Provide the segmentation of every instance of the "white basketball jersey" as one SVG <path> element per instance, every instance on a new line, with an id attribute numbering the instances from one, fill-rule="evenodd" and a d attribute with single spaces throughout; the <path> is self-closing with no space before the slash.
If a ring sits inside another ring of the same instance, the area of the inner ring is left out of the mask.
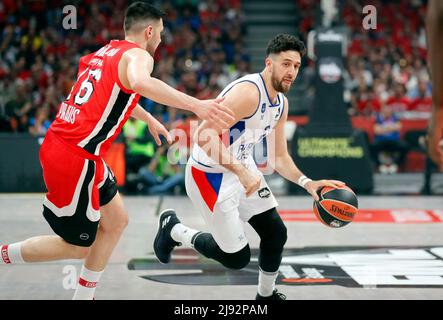
<path id="1" fill-rule="evenodd" d="M 259 102 L 254 113 L 247 117 L 240 120 L 229 129 L 229 139 L 223 139 L 225 144 L 236 159 L 243 163 L 253 162 L 252 152 L 254 145 L 262 141 L 265 137 L 269 135 L 280 119 L 284 110 L 284 94 L 278 93 L 276 101 L 272 102 L 267 91 L 264 80 L 259 73 L 247 75 L 232 82 L 220 93 L 219 97 L 223 97 L 236 85 L 243 82 L 251 82 L 258 88 L 259 98 Z M 195 143 L 192 150 L 191 159 L 194 165 L 198 166 L 202 169 L 208 171 L 226 171 L 226 169 L 217 163 L 202 149 Z"/>

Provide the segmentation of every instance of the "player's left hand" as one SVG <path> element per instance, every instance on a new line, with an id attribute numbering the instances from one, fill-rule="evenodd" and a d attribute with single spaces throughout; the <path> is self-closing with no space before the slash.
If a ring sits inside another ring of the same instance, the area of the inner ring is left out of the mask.
<path id="1" fill-rule="evenodd" d="M 327 186 L 334 188 L 338 188 L 342 187 L 346 185 L 344 182 L 336 180 L 319 180 L 315 181 L 310 181 L 306 183 L 305 188 L 306 189 L 308 193 L 310 193 L 315 200 L 316 201 L 320 200 L 319 199 L 317 192 L 320 188 Z"/>
<path id="2" fill-rule="evenodd" d="M 170 144 L 174 141 L 173 140 L 168 130 L 164 127 L 162 123 L 161 123 L 151 115 L 150 116 L 148 122 L 147 121 L 149 131 L 150 133 L 154 138 L 158 146 L 161 146 L 161 142 L 160 135 L 164 136 L 169 144 Z"/>

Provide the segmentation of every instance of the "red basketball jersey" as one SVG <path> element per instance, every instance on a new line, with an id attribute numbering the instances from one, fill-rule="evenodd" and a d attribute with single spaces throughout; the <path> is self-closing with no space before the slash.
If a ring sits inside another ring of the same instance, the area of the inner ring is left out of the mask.
<path id="1" fill-rule="evenodd" d="M 140 95 L 123 87 L 118 76 L 118 64 L 123 53 L 130 49 L 139 47 L 135 44 L 124 40 L 112 40 L 110 43 L 93 53 L 82 57 L 80 61 L 77 80 L 66 100 L 61 103 L 57 116 L 50 129 L 59 137 L 70 144 L 75 145 L 97 156 L 103 156 L 120 132 L 122 127 L 138 102 Z"/>

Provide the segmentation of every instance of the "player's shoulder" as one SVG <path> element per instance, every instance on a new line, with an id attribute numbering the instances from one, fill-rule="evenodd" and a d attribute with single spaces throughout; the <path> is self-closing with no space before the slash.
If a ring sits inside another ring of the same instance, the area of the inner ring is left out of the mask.
<path id="1" fill-rule="evenodd" d="M 254 82 L 245 80 L 245 81 L 238 82 L 236 85 L 236 87 L 241 89 L 246 91 L 244 92 L 246 93 L 252 93 L 258 92 L 258 88 L 256 84 Z"/>
<path id="2" fill-rule="evenodd" d="M 241 82 L 232 87 L 232 88 L 227 94 L 229 98 L 234 100 L 239 106 L 255 106 L 259 103 L 260 97 L 260 92 L 257 86 L 250 82 Z"/>
<path id="3" fill-rule="evenodd" d="M 134 48 L 130 48 L 124 52 L 123 57 L 126 58 L 133 58 L 138 60 L 139 59 L 144 59 L 153 60 L 153 57 L 145 50 L 139 47 L 132 47 Z"/>

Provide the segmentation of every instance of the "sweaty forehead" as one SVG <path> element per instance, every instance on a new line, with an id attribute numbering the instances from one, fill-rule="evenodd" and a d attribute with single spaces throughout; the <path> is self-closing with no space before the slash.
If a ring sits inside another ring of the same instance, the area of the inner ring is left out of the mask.
<path id="1" fill-rule="evenodd" d="M 291 51 L 283 51 L 276 55 L 276 57 L 278 60 L 279 61 L 289 60 L 294 63 L 301 63 L 301 57 L 299 52 L 290 50 Z"/>

